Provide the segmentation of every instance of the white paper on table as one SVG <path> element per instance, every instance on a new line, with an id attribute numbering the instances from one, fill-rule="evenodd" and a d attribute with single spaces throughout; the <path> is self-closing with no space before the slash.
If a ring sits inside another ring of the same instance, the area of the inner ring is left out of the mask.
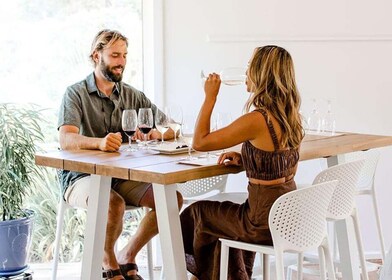
<path id="1" fill-rule="evenodd" d="M 216 157 L 212 157 L 208 158 L 209 157 L 204 157 L 202 158 L 198 158 L 190 160 L 184 159 L 185 160 L 181 160 L 177 163 L 184 164 L 192 165 L 203 166 L 216 165 L 217 163 L 217 159 Z"/>

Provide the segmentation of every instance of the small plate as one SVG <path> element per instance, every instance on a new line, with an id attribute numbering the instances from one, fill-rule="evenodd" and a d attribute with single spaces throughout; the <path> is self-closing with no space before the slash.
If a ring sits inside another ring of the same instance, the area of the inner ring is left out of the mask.
<path id="1" fill-rule="evenodd" d="M 177 143 L 167 142 L 169 143 L 159 144 L 156 146 L 151 147 L 152 150 L 158 151 L 162 154 L 176 154 L 187 153 L 188 151 L 188 146 L 185 144 L 181 143 Z"/>

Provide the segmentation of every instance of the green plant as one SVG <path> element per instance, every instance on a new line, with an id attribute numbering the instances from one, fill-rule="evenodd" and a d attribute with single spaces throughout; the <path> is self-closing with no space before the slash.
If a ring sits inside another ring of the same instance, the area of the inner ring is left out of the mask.
<path id="1" fill-rule="evenodd" d="M 43 177 L 42 169 L 35 164 L 34 155 L 37 149 L 36 142 L 43 141 L 44 137 L 39 124 L 44 121 L 40 110 L 34 105 L 28 105 L 24 106 L 8 103 L 0 103 L 0 201 L 0 221 L 16 219 L 24 216 L 23 207 L 24 198 L 35 184 L 36 180 Z"/>

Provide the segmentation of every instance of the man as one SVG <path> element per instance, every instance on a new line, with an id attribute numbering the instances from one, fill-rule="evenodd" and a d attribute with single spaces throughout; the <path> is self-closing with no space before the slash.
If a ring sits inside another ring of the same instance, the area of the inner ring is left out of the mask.
<path id="1" fill-rule="evenodd" d="M 117 31 L 109 30 L 102 30 L 94 38 L 91 49 L 90 58 L 94 66 L 94 71 L 86 79 L 67 88 L 60 108 L 58 125 L 60 145 L 62 149 L 68 150 L 75 149 L 97 149 L 107 152 L 113 152 L 118 151 L 121 145 L 127 138 L 121 131 L 121 120 L 122 110 L 127 109 L 152 108 L 153 112 L 158 108 L 141 92 L 121 81 L 127 58 L 128 39 Z M 103 268 L 107 279 L 143 279 L 137 272 L 135 260 L 136 255 L 147 242 L 158 233 L 152 185 L 148 183 L 122 180 L 113 178 L 109 205 L 108 220 L 104 250 Z M 64 198 L 70 205 L 87 208 L 89 193 L 90 175 L 63 170 L 60 179 L 64 192 Z M 122 230 L 123 216 L 126 204 L 131 205 L 148 207 L 152 209 L 142 220 L 136 233 L 116 258 L 114 251 L 114 246 Z M 148 135 L 149 139 L 158 139 L 161 134 L 153 130 Z M 182 205 L 182 196 L 177 192 L 179 209 Z M 173 131 L 169 130 L 165 135 L 167 139 L 173 137 Z M 141 139 L 143 134 L 138 130 L 134 138 Z"/>

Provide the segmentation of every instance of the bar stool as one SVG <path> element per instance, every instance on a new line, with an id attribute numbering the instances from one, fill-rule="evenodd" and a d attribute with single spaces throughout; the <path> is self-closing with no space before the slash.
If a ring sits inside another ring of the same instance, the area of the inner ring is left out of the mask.
<path id="1" fill-rule="evenodd" d="M 72 209 L 73 207 L 66 203 L 62 197 L 60 197 L 60 201 L 58 206 L 56 234 L 54 244 L 54 251 L 52 269 L 52 273 L 51 280 L 57 280 L 57 275 L 59 256 L 61 244 L 61 239 L 64 221 L 65 211 L 68 209 Z M 152 245 L 150 240 L 147 244 L 148 269 L 149 279 L 153 280 L 154 278 L 153 272 L 152 253 Z M 133 211 L 141 207 L 126 206 L 126 211 Z"/>
<path id="2" fill-rule="evenodd" d="M 372 204 L 377 228 L 376 228 L 379 239 L 380 245 L 382 262 L 384 262 L 386 256 L 386 252 L 380 217 L 378 207 L 375 184 L 375 175 L 377 167 L 378 162 L 380 157 L 380 151 L 377 149 L 372 149 L 370 150 L 364 151 L 346 154 L 345 157 L 346 161 L 353 161 L 363 159 L 365 159 L 365 163 L 361 171 L 358 183 L 357 190 L 357 195 L 360 196 L 364 195 L 371 196 L 372 200 Z"/>
<path id="3" fill-rule="evenodd" d="M 326 217 L 327 209 L 330 203 L 332 195 L 336 187 L 338 182 L 334 181 L 320 183 L 307 188 L 289 192 L 279 197 L 274 203 L 269 214 L 269 224 L 274 246 L 268 246 L 219 238 L 222 243 L 221 249 L 220 280 L 226 280 L 228 273 L 229 249 L 230 247 L 244 250 L 257 252 L 264 255 L 264 259 L 263 280 L 269 280 L 268 255 L 275 255 L 276 261 L 276 280 L 284 280 L 284 275 L 283 252 L 293 252 L 302 253 L 308 250 L 318 248 L 319 257 L 323 260 L 322 265 L 322 279 L 326 279 L 326 267 L 328 271 L 328 279 L 335 279 L 333 264 L 327 237 L 326 222 Z"/>
<path id="4" fill-rule="evenodd" d="M 333 180 L 338 180 L 338 185 L 332 197 L 327 213 L 327 221 L 333 222 L 345 219 L 352 219 L 354 226 L 355 234 L 354 238 L 356 239 L 360 261 L 362 274 L 362 279 L 368 280 L 368 276 L 360 231 L 358 217 L 355 205 L 356 188 L 360 173 L 365 162 L 365 160 L 360 160 L 337 165 L 324 170 L 319 173 L 314 180 L 312 184 L 316 184 Z M 299 254 L 298 258 L 298 279 L 302 279 L 303 254 Z M 288 268 L 287 275 L 290 280 L 292 271 L 297 269 L 297 268 L 294 264 Z"/>

